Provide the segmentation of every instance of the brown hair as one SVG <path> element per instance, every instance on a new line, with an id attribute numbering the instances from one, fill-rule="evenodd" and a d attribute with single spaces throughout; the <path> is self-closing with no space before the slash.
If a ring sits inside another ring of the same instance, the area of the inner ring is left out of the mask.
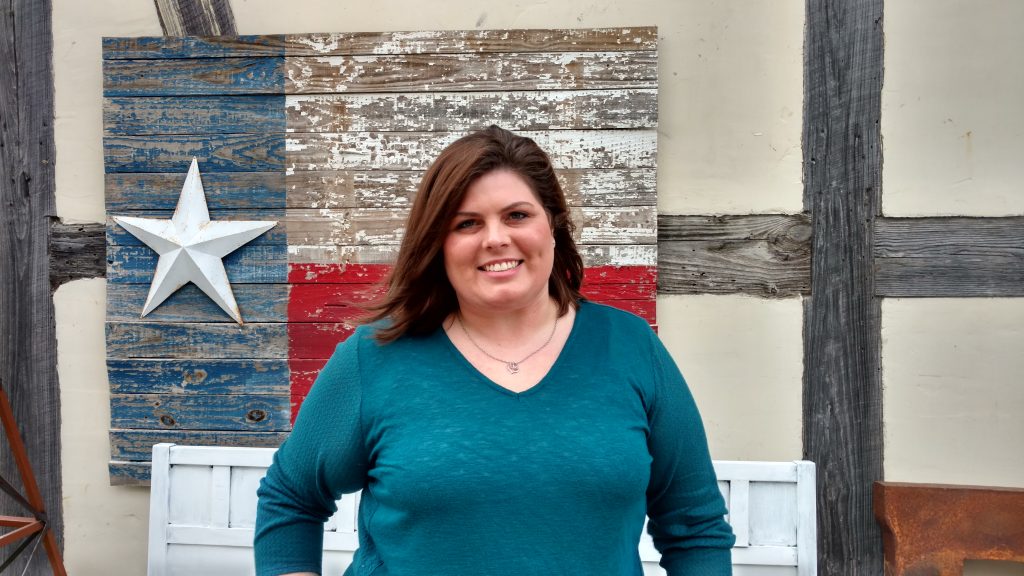
<path id="1" fill-rule="evenodd" d="M 572 235 L 574 229 L 563 192 L 548 155 L 533 141 L 493 125 L 460 138 L 444 149 L 426 172 L 420 184 L 407 223 L 397 260 L 384 282 L 386 292 L 381 299 L 369 306 L 365 322 L 388 320 L 376 331 L 376 338 L 383 343 L 393 341 L 405 334 L 422 335 L 436 329 L 448 315 L 458 309 L 456 294 L 446 274 L 443 259 L 443 247 L 451 221 L 460 205 L 470 184 L 483 175 L 498 169 L 508 170 L 522 177 L 539 199 L 551 222 L 556 243 L 549 292 L 558 303 L 560 315 L 565 313 L 570 305 L 577 307 L 583 275 L 583 264 Z"/>

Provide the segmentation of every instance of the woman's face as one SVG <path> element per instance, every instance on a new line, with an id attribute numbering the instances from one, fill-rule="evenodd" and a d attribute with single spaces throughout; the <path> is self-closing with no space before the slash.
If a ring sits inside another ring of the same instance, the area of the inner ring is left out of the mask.
<path id="1" fill-rule="evenodd" d="M 552 271 L 554 255 L 554 241 L 550 218 L 528 184 L 514 172 L 499 169 L 481 176 L 469 186 L 454 218 L 450 223 L 443 249 L 445 270 L 459 300 L 460 308 L 482 312 L 520 309 L 545 302 L 548 296 L 548 282 Z"/>

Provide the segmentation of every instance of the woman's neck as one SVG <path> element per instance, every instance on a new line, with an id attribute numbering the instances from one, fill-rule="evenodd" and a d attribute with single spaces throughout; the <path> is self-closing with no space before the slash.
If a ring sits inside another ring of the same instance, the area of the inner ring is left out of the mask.
<path id="1" fill-rule="evenodd" d="M 540 331 L 549 330 L 556 319 L 558 307 L 557 303 L 546 293 L 543 298 L 532 304 L 522 308 L 503 311 L 488 309 L 481 310 L 468 306 L 462 306 L 451 316 L 450 321 L 454 321 L 456 316 L 466 329 L 473 334 L 497 343 L 510 343 L 519 342 L 536 334 Z M 445 326 L 451 326 L 450 322 Z"/>

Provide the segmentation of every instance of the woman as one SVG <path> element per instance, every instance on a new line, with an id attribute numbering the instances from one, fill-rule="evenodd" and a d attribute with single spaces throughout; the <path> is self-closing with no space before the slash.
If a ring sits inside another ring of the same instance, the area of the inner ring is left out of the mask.
<path id="1" fill-rule="evenodd" d="M 282 446 L 261 485 L 255 544 L 258 575 L 320 572 L 323 526 L 340 494 L 363 489 L 358 520 L 359 548 L 345 576 L 520 576 L 541 575 L 632 576 L 642 574 L 637 547 L 645 515 L 670 576 L 731 574 L 730 549 L 733 543 L 697 409 L 675 364 L 646 322 L 625 312 L 585 301 L 579 293 L 584 267 L 575 246 L 567 205 L 547 155 L 531 140 L 493 126 L 460 139 L 443 151 L 424 176 L 412 209 L 398 259 L 387 282 L 387 292 L 367 323 L 337 349 L 304 403 L 290 437 Z"/>

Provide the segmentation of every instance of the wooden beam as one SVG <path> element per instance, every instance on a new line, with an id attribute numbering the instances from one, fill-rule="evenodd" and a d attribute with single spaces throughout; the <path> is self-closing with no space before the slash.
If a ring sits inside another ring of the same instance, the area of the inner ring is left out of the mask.
<path id="1" fill-rule="evenodd" d="M 663 215 L 658 216 L 658 291 L 665 294 L 746 294 L 768 298 L 790 297 L 808 294 L 810 290 L 811 224 L 808 214 L 790 215 L 693 216 Z"/>
<path id="2" fill-rule="evenodd" d="M 233 14 L 228 0 L 154 0 L 163 32 L 165 36 L 232 36 L 237 35 Z"/>
<path id="3" fill-rule="evenodd" d="M 65 224 L 58 219 L 53 219 L 51 226 L 49 250 L 50 258 L 50 286 L 54 290 L 62 284 L 73 279 L 104 277 L 106 269 L 104 230 L 105 226 L 100 223 Z"/>
<path id="4" fill-rule="evenodd" d="M 872 486 L 883 474 L 883 449 L 880 323 L 880 299 L 875 296 L 873 256 L 874 221 L 880 214 L 881 158 L 880 107 L 883 70 L 883 0 L 806 0 L 804 131 L 804 206 L 811 214 L 813 226 L 811 273 L 812 295 L 805 300 L 804 331 L 804 394 L 803 431 L 804 457 L 817 463 L 818 495 L 819 573 L 823 576 L 876 576 L 882 573 L 882 540 L 872 512 Z"/>
<path id="5" fill-rule="evenodd" d="M 60 442 L 60 397 L 56 366 L 56 341 L 47 252 L 50 233 L 50 218 L 55 212 L 54 181 L 54 113 L 52 57 L 51 0 L 1 0 L 0 9 L 0 103 L 0 271 L 0 378 L 5 384 L 48 513 L 49 525 L 61 542 L 63 535 Z M 7 478 L 19 477 L 8 448 L 0 447 L 0 474 Z M 51 572 L 45 560 L 29 563 L 27 574 L 46 574 Z M 13 565 L 11 573 L 22 574 L 29 559 L 27 554 Z M 0 497 L 0 515 L 12 509 L 12 500 Z"/>
<path id="6" fill-rule="evenodd" d="M 876 259 L 876 294 L 880 296 L 901 297 L 1024 297 L 1024 217 L 975 218 L 969 217 L 933 217 L 929 218 L 883 218 L 878 220 L 876 226 L 874 255 Z"/>

